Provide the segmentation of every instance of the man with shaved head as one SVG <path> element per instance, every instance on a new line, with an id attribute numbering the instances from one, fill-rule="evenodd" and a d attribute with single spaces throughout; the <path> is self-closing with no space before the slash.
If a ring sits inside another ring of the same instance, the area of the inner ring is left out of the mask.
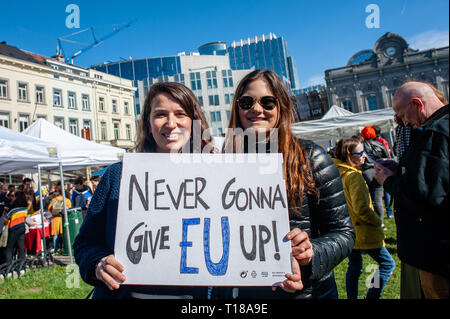
<path id="1" fill-rule="evenodd" d="M 397 231 L 398 257 L 405 263 L 419 269 L 421 284 L 425 298 L 449 298 L 449 220 L 448 216 L 449 204 L 449 152 L 448 148 L 449 132 L 449 106 L 440 93 L 430 84 L 412 81 L 404 84 L 396 92 L 393 99 L 393 108 L 397 116 L 405 125 L 414 128 L 411 133 L 409 146 L 398 164 L 393 166 L 392 161 L 380 162 L 375 165 L 375 176 L 378 182 L 383 185 L 385 190 L 394 196 L 395 216 Z"/>

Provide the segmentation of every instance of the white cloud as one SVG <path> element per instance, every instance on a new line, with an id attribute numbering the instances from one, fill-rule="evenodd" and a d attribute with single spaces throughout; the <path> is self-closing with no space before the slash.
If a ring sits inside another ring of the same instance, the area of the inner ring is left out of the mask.
<path id="1" fill-rule="evenodd" d="M 438 48 L 442 47 L 449 46 L 449 31 L 429 30 L 416 35 L 409 38 L 408 42 L 411 48 L 415 49 L 424 50 L 434 48 Z"/>
<path id="2" fill-rule="evenodd" d="M 323 74 L 320 74 L 312 76 L 309 78 L 308 79 L 305 87 L 307 87 L 320 84 L 324 85 L 326 84 L 325 81 L 324 76 Z"/>

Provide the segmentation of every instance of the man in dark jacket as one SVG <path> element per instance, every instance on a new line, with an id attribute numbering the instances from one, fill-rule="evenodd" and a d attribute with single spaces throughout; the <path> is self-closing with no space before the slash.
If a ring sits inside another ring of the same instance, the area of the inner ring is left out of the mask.
<path id="1" fill-rule="evenodd" d="M 393 100 L 393 108 L 397 116 L 402 120 L 405 125 L 411 125 L 414 129 L 411 133 L 410 145 L 398 165 L 389 169 L 384 165 L 375 164 L 376 178 L 394 198 L 396 209 L 395 215 L 397 230 L 398 256 L 402 261 L 419 269 L 422 289 L 426 298 L 449 298 L 449 224 L 448 214 L 449 204 L 448 200 L 449 186 L 449 153 L 448 149 L 449 129 L 449 106 L 442 103 L 433 91 L 427 84 L 419 82 L 407 82 L 398 89 Z"/>

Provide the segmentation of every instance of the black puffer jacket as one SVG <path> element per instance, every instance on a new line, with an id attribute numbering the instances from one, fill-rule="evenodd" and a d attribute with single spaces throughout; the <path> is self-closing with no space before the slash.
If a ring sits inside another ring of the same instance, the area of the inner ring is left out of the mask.
<path id="1" fill-rule="evenodd" d="M 330 289 L 333 282 L 332 269 L 350 254 L 354 243 L 355 235 L 348 211 L 342 184 L 339 173 L 330 156 L 319 146 L 310 141 L 298 139 L 298 140 L 309 156 L 312 170 L 316 185 L 320 192 L 320 201 L 304 193 L 301 215 L 297 215 L 290 209 L 290 229 L 298 228 L 307 232 L 313 247 L 314 254 L 310 265 L 301 268 L 302 281 L 304 285 L 304 290 L 294 293 L 288 293 L 278 288 L 274 293 L 271 287 L 239 287 L 239 298 L 257 299 L 268 298 L 272 299 L 281 298 L 295 298 L 299 299 L 312 298 Z"/>

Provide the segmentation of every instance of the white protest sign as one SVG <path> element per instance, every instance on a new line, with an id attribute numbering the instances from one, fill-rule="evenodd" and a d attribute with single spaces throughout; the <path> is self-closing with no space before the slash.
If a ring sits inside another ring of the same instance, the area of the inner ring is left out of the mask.
<path id="1" fill-rule="evenodd" d="M 270 286 L 285 280 L 284 273 L 291 273 L 291 243 L 284 238 L 289 231 L 289 223 L 285 185 L 283 177 L 281 154 L 170 154 L 126 153 L 123 158 L 123 168 L 121 180 L 115 243 L 115 255 L 125 268 L 126 284 L 155 285 Z"/>

